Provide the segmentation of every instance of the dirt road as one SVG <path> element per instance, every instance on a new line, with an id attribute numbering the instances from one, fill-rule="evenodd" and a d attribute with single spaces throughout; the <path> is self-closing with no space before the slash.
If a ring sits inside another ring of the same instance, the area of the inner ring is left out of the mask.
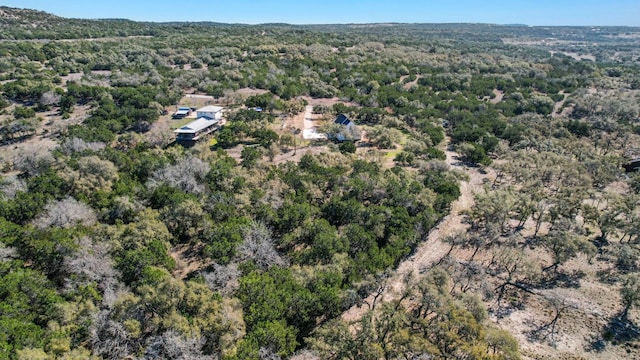
<path id="1" fill-rule="evenodd" d="M 305 107 L 305 112 L 303 122 L 303 138 L 307 140 L 314 139 L 318 140 L 321 139 L 326 139 L 326 134 L 318 133 L 316 125 L 314 122 L 313 113 L 313 106 L 309 105 Z"/>
<path id="2" fill-rule="evenodd" d="M 420 245 L 412 256 L 401 263 L 388 280 L 385 288 L 379 301 L 388 301 L 398 298 L 404 289 L 405 284 L 403 280 L 408 274 L 418 275 L 422 269 L 430 266 L 442 258 L 447 252 L 449 247 L 441 241 L 447 236 L 465 230 L 467 225 L 463 223 L 462 211 L 470 208 L 473 204 L 473 196 L 476 192 L 481 191 L 485 181 L 495 179 L 495 173 L 491 171 L 483 172 L 479 169 L 466 167 L 458 158 L 458 153 L 448 148 L 445 152 L 447 158 L 446 162 L 453 168 L 464 172 L 469 176 L 469 181 L 461 182 L 460 187 L 461 195 L 452 205 L 451 212 L 434 228 L 430 232 L 425 242 Z M 347 321 L 358 320 L 367 310 L 367 305 L 360 307 L 354 306 L 342 314 L 342 318 Z M 369 304 L 373 299 L 373 293 L 366 300 Z M 449 144 L 450 139 L 446 138 Z"/>

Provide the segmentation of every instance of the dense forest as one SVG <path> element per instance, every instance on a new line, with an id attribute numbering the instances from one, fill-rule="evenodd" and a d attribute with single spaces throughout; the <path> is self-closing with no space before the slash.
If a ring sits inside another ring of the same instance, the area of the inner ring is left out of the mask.
<path id="1" fill-rule="evenodd" d="M 473 24 L 237 25 L 210 23 L 143 23 L 117 19 L 95 20 L 64 19 L 38 11 L 0 7 L 0 359 L 604 359 L 640 357 L 640 175 L 622 167 L 640 156 L 640 28 L 540 27 Z M 178 106 L 198 107 L 207 105 L 224 106 L 226 125 L 191 148 L 174 144 L 174 130 L 187 122 L 170 118 Z M 342 113 L 357 125 L 359 141 L 306 140 L 302 135 L 310 111 L 318 131 L 333 134 L 344 131 L 332 121 Z"/>

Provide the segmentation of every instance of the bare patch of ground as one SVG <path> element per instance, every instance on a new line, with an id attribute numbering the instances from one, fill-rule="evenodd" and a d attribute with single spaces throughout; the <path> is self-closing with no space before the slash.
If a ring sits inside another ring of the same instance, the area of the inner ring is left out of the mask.
<path id="1" fill-rule="evenodd" d="M 523 306 L 501 319 L 492 318 L 500 327 L 508 331 L 518 339 L 525 359 L 609 359 L 638 358 L 637 349 L 627 349 L 602 342 L 601 335 L 610 320 L 616 317 L 621 311 L 620 300 L 616 291 L 609 285 L 597 280 L 597 271 L 608 265 L 596 264 L 589 264 L 585 257 L 578 257 L 563 266 L 563 271 L 583 273 L 578 286 L 568 286 L 537 290 L 537 295 L 529 298 Z M 553 331 L 549 325 L 556 314 L 552 299 L 562 305 L 562 312 Z"/>
<path id="2" fill-rule="evenodd" d="M 184 70 L 203 70 L 208 71 L 208 64 L 201 64 L 201 67 L 197 68 L 193 68 L 191 64 L 184 64 L 183 67 Z"/>
<path id="3" fill-rule="evenodd" d="M 418 85 L 418 83 L 419 79 L 423 77 L 422 75 L 417 75 L 415 80 L 408 82 L 405 84 L 403 84 L 403 88 L 406 90 L 407 90 Z M 402 82 L 407 76 L 403 76 L 402 78 L 401 76 L 400 82 Z"/>
<path id="4" fill-rule="evenodd" d="M 490 320 L 501 328 L 510 332 L 519 342 L 523 359 L 537 360 L 548 359 L 583 359 L 592 360 L 615 359 L 640 359 L 637 341 L 621 346 L 603 341 L 602 335 L 621 312 L 621 303 L 617 289 L 600 280 L 600 274 L 612 266 L 609 262 L 590 259 L 582 255 L 563 264 L 560 271 L 567 276 L 566 282 L 548 289 L 536 289 L 524 299 L 522 305 L 499 317 L 493 314 Z M 442 241 L 446 237 L 466 230 L 468 226 L 464 220 L 463 211 L 472 208 L 474 201 L 474 194 L 485 191 L 485 185 L 491 183 L 496 177 L 494 170 L 467 167 L 457 159 L 458 155 L 449 148 L 446 152 L 448 165 L 468 175 L 470 180 L 460 183 L 461 196 L 452 205 L 451 211 L 429 234 L 413 255 L 401 263 L 386 281 L 381 296 L 377 298 L 378 302 L 398 299 L 406 285 L 405 278 L 410 274 L 417 276 L 444 257 L 451 247 Z M 342 314 L 342 320 L 351 321 L 361 318 L 369 308 L 365 305 L 361 307 L 354 306 Z M 549 264 L 551 260 L 548 253 L 526 248 L 524 253 L 536 263 Z M 449 255 L 456 261 L 466 261 L 471 257 L 472 249 L 457 248 Z M 535 225 L 530 219 L 525 225 L 522 236 L 531 236 Z M 490 253 L 481 253 L 474 260 L 483 263 L 489 262 Z M 557 304 L 562 309 L 554 328 L 550 325 L 555 317 Z M 374 293 L 364 300 L 369 305 L 374 301 Z M 631 320 L 637 325 L 640 316 L 635 312 Z M 546 233 L 549 228 L 543 227 L 539 233 Z M 490 301 L 488 305 L 492 308 L 496 305 Z"/>
<path id="5" fill-rule="evenodd" d="M 90 107 L 87 105 L 84 106 L 75 106 L 72 115 L 67 119 L 62 119 L 57 110 L 54 110 L 42 113 L 37 113 L 37 118 L 41 119 L 36 126 L 36 134 L 22 141 L 0 146 L 0 165 L 6 166 L 10 169 L 20 155 L 32 151 L 40 153 L 52 152 L 58 145 L 58 138 L 63 131 L 71 125 L 81 124 L 87 118 Z M 0 116 L 0 121 L 11 119 L 13 117 L 6 115 Z"/>
<path id="6" fill-rule="evenodd" d="M 261 95 L 268 92 L 267 90 L 259 89 L 245 88 L 241 88 L 236 92 L 240 95 L 244 97 L 254 96 L 257 95 Z"/>
<path id="7" fill-rule="evenodd" d="M 491 92 L 493 92 L 494 96 L 493 98 L 489 96 L 485 96 L 480 100 L 485 101 L 493 104 L 497 104 L 503 100 L 504 96 L 504 91 L 498 90 L 499 89 L 495 89 Z"/>
<path id="8" fill-rule="evenodd" d="M 202 106 L 211 105 L 216 99 L 212 96 L 204 94 L 186 94 L 184 98 L 182 99 L 180 103 L 182 104 L 189 105 L 193 104 L 193 106 L 199 105 Z"/>
<path id="9" fill-rule="evenodd" d="M 554 104 L 554 107 L 551 116 L 554 118 L 566 117 L 573 111 L 573 107 L 571 106 L 564 107 L 566 101 L 569 95 L 563 92 L 565 91 L 561 91 L 560 94 L 561 94 L 565 97 L 562 100 Z"/>
<path id="10" fill-rule="evenodd" d="M 495 95 L 495 97 L 494 98 L 489 100 L 489 102 L 493 104 L 497 104 L 501 102 L 503 100 L 504 96 L 504 91 L 498 90 L 499 89 L 494 89 L 493 92 Z"/>
<path id="11" fill-rule="evenodd" d="M 354 107 L 358 106 L 356 103 L 347 101 L 336 97 L 330 98 L 313 98 L 306 96 L 300 98 L 304 100 L 311 106 L 316 106 L 321 105 L 330 107 L 337 103 L 341 103 L 345 105 L 350 107 Z"/>
<path id="12" fill-rule="evenodd" d="M 589 54 L 580 54 L 575 52 L 559 51 L 553 51 L 553 50 L 549 52 L 552 56 L 557 53 L 570 57 L 578 61 L 583 60 L 587 60 L 595 62 L 597 58 L 593 55 Z"/>
<path id="13" fill-rule="evenodd" d="M 62 81 L 63 84 L 67 84 L 65 83 L 69 81 L 76 82 L 82 80 L 82 78 L 86 75 L 83 73 L 69 73 L 68 75 L 62 76 L 60 77 Z M 104 76 L 106 77 L 111 76 L 112 72 L 107 70 L 94 70 L 90 72 L 90 74 L 100 76 Z"/>
<path id="14" fill-rule="evenodd" d="M 176 262 L 176 267 L 173 273 L 174 277 L 178 279 L 183 279 L 193 272 L 204 268 L 210 264 L 203 260 L 200 249 L 188 244 L 181 244 L 176 246 L 171 250 L 170 254 Z"/>
<path id="15" fill-rule="evenodd" d="M 523 37 L 524 38 L 503 38 L 501 39 L 504 44 L 519 45 L 544 45 L 548 46 L 559 45 L 581 45 L 583 46 L 589 43 L 585 41 L 580 41 L 562 40 L 554 38 L 540 39 L 535 39 Z"/>
<path id="16" fill-rule="evenodd" d="M 322 144 L 303 145 L 294 149 L 293 147 L 282 151 L 274 157 L 273 161 L 270 161 L 266 156 L 262 158 L 265 164 L 270 163 L 274 165 L 277 165 L 291 161 L 297 163 L 306 154 L 317 155 L 321 153 L 326 153 L 328 150 L 327 146 Z M 228 155 L 239 163 L 241 163 L 241 152 L 245 145 L 238 145 L 232 148 L 226 149 L 227 156 Z"/>

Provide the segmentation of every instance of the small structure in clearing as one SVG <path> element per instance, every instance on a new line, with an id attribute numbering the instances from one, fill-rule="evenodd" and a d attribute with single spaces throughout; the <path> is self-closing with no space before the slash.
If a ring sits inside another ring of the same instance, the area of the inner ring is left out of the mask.
<path id="1" fill-rule="evenodd" d="M 172 116 L 173 119 L 182 119 L 192 114 L 192 109 L 189 107 L 179 107 L 175 113 Z"/>
<path id="2" fill-rule="evenodd" d="M 340 114 L 333 123 L 338 127 L 338 130 L 333 134 L 327 136 L 331 139 L 339 142 L 348 141 L 358 141 L 361 137 L 360 132 L 356 125 L 344 114 Z"/>

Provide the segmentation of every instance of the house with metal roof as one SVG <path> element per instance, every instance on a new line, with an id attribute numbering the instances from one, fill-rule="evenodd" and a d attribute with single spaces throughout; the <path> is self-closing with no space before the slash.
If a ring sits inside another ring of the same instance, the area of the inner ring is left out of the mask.
<path id="1" fill-rule="evenodd" d="M 335 132 L 335 133 L 328 137 L 335 141 L 341 142 L 346 141 L 357 141 L 361 138 L 359 129 L 356 127 L 355 123 L 348 118 L 345 114 L 341 114 L 335 119 L 334 124 L 339 125 L 340 127 L 339 131 Z"/>
<path id="2" fill-rule="evenodd" d="M 217 106 L 205 106 L 207 107 L 200 108 L 196 110 L 196 118 L 203 118 L 201 117 L 212 119 L 221 120 L 223 115 L 223 107 Z"/>
<path id="3" fill-rule="evenodd" d="M 334 122 L 334 123 L 342 125 L 349 127 L 354 126 L 353 122 L 344 114 L 340 114 L 336 119 Z"/>
<path id="4" fill-rule="evenodd" d="M 186 146 L 192 146 L 203 136 L 219 129 L 224 121 L 222 118 L 218 119 L 206 117 L 200 117 L 195 120 L 175 130 L 176 138 L 176 143 Z"/>

